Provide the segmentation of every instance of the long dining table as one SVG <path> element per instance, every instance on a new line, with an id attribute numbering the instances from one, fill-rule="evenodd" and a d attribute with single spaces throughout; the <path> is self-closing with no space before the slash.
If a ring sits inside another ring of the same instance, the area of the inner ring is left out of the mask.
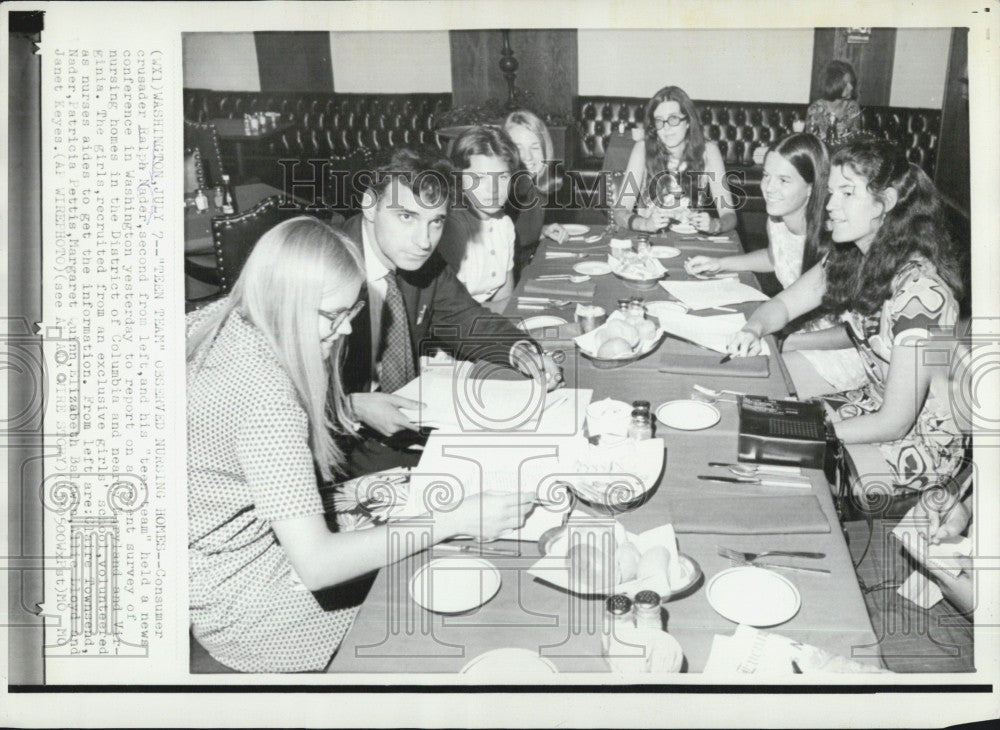
<path id="1" fill-rule="evenodd" d="M 737 462 L 739 424 L 736 402 L 719 400 L 720 422 L 703 430 L 678 430 L 657 422 L 655 436 L 664 440 L 665 460 L 658 484 L 640 506 L 617 516 L 626 529 L 637 534 L 675 519 L 683 509 L 690 524 L 694 508 L 706 519 L 696 532 L 677 524 L 678 550 L 696 560 L 704 576 L 695 588 L 666 603 L 666 630 L 682 645 L 687 673 L 703 671 L 716 635 L 731 636 L 737 625 L 713 610 L 704 588 L 712 577 L 733 565 L 718 553 L 719 545 L 743 551 L 792 550 L 826 553 L 822 560 L 774 560 L 829 569 L 829 574 L 772 569 L 796 586 L 802 605 L 790 620 L 766 630 L 862 663 L 880 666 L 878 640 L 870 622 L 827 481 L 820 470 L 803 470 L 812 482 L 808 489 L 714 482 L 697 479 L 699 475 L 729 473 L 708 467 L 708 461 Z M 328 669 L 335 673 L 454 674 L 483 652 L 506 647 L 523 648 L 547 658 L 561 673 L 610 672 L 601 650 L 602 598 L 577 596 L 535 579 L 528 571 L 540 555 L 536 543 L 502 541 L 488 545 L 514 548 L 512 556 L 483 555 L 501 572 L 501 586 L 496 596 L 474 611 L 460 615 L 435 614 L 417 605 L 407 589 L 412 574 L 431 559 L 456 556 L 432 547 L 381 570 Z M 662 366 L 677 371 L 676 362 L 718 362 L 720 355 L 668 335 L 653 354 L 618 369 L 599 369 L 576 353 L 568 357 L 564 366 L 568 386 L 593 389 L 592 399 L 649 400 L 653 409 L 667 401 L 692 398 L 692 385 L 787 399 L 792 389 L 773 341 L 766 376 L 747 377 L 735 369 L 695 367 L 688 372 L 661 372 Z M 506 312 L 508 316 L 523 318 L 545 314 L 563 317 L 569 324 L 537 333 L 544 348 L 573 353 L 570 337 L 574 332 L 572 305 L 519 311 L 517 295 L 540 276 L 569 273 L 580 260 L 604 260 L 612 233 L 600 226 L 591 226 L 589 240 L 577 236 L 560 245 L 546 239 L 525 271 Z M 814 496 L 829 527 L 827 531 L 800 529 L 789 522 L 789 530 L 756 534 L 738 527 L 711 532 L 714 512 L 733 512 L 734 505 L 744 505 L 748 513 L 768 509 L 774 498 Z M 695 254 L 736 254 L 742 249 L 735 231 L 721 238 L 669 232 L 652 236 L 651 244 L 677 247 L 681 255 L 663 260 L 667 281 L 687 280 L 683 260 Z M 670 298 L 662 287 L 641 291 L 612 274 L 592 277 L 595 287 L 592 302 L 612 312 L 620 298 L 641 296 L 648 302 Z M 757 302 L 731 306 L 748 315 Z M 741 282 L 756 286 L 753 274 L 740 274 Z M 578 255 L 552 257 L 554 250 Z"/>

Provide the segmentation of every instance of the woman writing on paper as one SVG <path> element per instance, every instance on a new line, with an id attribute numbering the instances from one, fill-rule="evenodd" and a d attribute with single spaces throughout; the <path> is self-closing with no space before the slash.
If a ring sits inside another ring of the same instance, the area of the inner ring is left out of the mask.
<path id="1" fill-rule="evenodd" d="M 727 351 L 738 356 L 758 354 L 762 337 L 785 327 L 789 321 L 822 307 L 833 314 L 849 313 L 848 325 L 858 340 L 870 382 L 860 391 L 845 394 L 846 404 L 839 408 L 835 434 L 847 444 L 875 444 L 890 473 L 895 489 L 923 490 L 957 471 L 963 457 L 964 441 L 949 402 L 948 367 L 925 351 L 933 332 L 953 330 L 959 313 L 956 297 L 962 286 L 938 194 L 928 176 L 888 142 L 854 142 L 838 150 L 832 157 L 827 210 L 834 248 L 824 263 L 816 265 L 776 297 L 759 308 L 730 343 Z M 852 344 L 848 331 L 841 327 L 838 348 Z"/>
<path id="2" fill-rule="evenodd" d="M 726 180 L 726 172 L 722 155 L 717 144 L 706 140 L 693 102 L 680 87 L 668 86 L 657 92 L 648 102 L 645 112 L 645 139 L 637 142 L 632 151 L 618 195 L 613 198 L 615 223 L 634 231 L 656 232 L 677 221 L 705 233 L 716 234 L 733 230 L 737 223 L 733 199 Z"/>
<path id="3" fill-rule="evenodd" d="M 217 660 L 234 669 L 250 672 L 320 671 L 325 667 L 351 624 L 357 607 L 324 611 L 312 592 L 355 579 L 407 554 L 388 554 L 386 528 L 332 534 L 326 524 L 316 476 L 328 481 L 336 472 L 342 456 L 333 434 L 349 431 L 349 408 L 341 390 L 339 372 L 328 372 L 326 362 L 336 362 L 343 336 L 350 332 L 364 275 L 358 253 L 345 238 L 314 218 L 299 217 L 277 225 L 258 240 L 229 296 L 187 317 L 187 387 L 190 614 L 195 637 Z M 527 507 L 518 496 L 486 493 L 466 500 L 450 512 L 435 513 L 434 540 L 465 533 L 493 535 L 522 524 Z"/>
<path id="4" fill-rule="evenodd" d="M 812 269 L 826 255 L 829 244 L 824 232 L 826 191 L 829 172 L 829 159 L 824 145 L 813 135 L 800 133 L 785 137 L 765 158 L 761 187 L 768 213 L 767 225 L 768 247 L 746 254 L 723 257 L 694 256 L 684 266 L 690 274 L 711 274 L 722 271 L 774 272 L 783 288 L 788 288 L 805 271 Z M 786 341 L 786 364 L 799 396 L 804 398 L 861 387 L 867 380 L 860 358 L 854 348 L 814 350 L 806 349 L 811 338 L 793 333 Z M 831 317 L 820 317 L 806 324 L 801 333 L 827 330 L 837 324 Z M 812 335 L 813 344 L 821 345 L 823 336 Z"/>

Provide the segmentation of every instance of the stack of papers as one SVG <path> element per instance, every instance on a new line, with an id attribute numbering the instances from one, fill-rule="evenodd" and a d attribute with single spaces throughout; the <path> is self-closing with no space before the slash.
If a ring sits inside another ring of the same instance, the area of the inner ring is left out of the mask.
<path id="1" fill-rule="evenodd" d="M 441 435 L 434 433 L 427 441 L 418 466 L 411 471 L 408 503 L 402 513 L 411 517 L 427 514 L 431 507 L 446 509 L 458 500 L 486 491 L 536 494 L 542 503 L 536 506 L 524 525 L 516 532 L 504 538 L 535 542 L 547 529 L 561 525 L 572 504 L 565 486 L 559 487 L 554 476 L 562 472 L 561 462 L 575 441 L 574 437 L 552 437 L 512 434 L 494 435 Z"/>
<path id="2" fill-rule="evenodd" d="M 711 316 L 697 316 L 671 310 L 667 307 L 659 307 L 654 312 L 662 329 L 672 335 L 720 353 L 725 353 L 727 345 L 735 334 L 746 324 L 746 317 L 741 313 Z M 761 341 L 762 355 L 771 354 L 766 341 Z M 704 282 L 711 284 L 723 282 Z"/>
<path id="3" fill-rule="evenodd" d="M 674 297 L 693 310 L 709 309 L 715 307 L 738 303 L 760 301 L 766 301 L 770 298 L 759 290 L 733 279 L 722 279 L 718 280 L 698 281 L 659 282 L 661 286 Z"/>
<path id="4" fill-rule="evenodd" d="M 425 368 L 420 375 L 394 394 L 423 403 L 419 409 L 401 411 L 422 427 L 434 428 L 443 433 L 515 432 L 542 435 L 572 435 L 582 429 L 592 389 L 563 389 L 546 393 L 539 383 L 528 379 L 507 380 L 472 377 L 473 364 L 468 362 L 455 362 Z"/>

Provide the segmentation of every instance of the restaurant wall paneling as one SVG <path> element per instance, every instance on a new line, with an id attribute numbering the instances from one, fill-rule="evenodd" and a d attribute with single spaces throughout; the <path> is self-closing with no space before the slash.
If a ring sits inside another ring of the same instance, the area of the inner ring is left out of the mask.
<path id="1" fill-rule="evenodd" d="M 287 91 L 332 92 L 334 88 L 333 70 L 330 55 L 330 35 L 328 31 L 296 32 L 255 32 L 254 36 L 259 70 L 261 91 Z"/>
<path id="2" fill-rule="evenodd" d="M 540 30 L 510 30 L 510 44 L 518 65 L 515 85 L 517 89 L 531 93 L 543 112 L 571 115 L 574 99 L 578 92 L 578 66 L 577 31 L 573 29 L 544 29 Z M 450 31 L 453 104 L 457 106 L 482 103 L 491 98 L 506 102 L 508 95 L 507 85 L 499 67 L 503 45 L 502 32 L 498 30 Z"/>
<path id="3" fill-rule="evenodd" d="M 935 181 L 939 189 L 954 207 L 968 218 L 970 210 L 970 156 L 969 141 L 968 32 L 967 28 L 953 28 L 942 112 L 940 143 L 935 174 Z"/>
<path id="4" fill-rule="evenodd" d="M 260 91 L 260 73 L 254 34 L 249 32 L 182 33 L 183 76 L 185 88 L 199 88 L 226 91 Z"/>
<path id="5" fill-rule="evenodd" d="M 873 28 L 866 43 L 848 43 L 848 28 L 816 28 L 815 34 L 810 102 L 820 97 L 824 67 L 829 61 L 835 59 L 847 60 L 854 68 L 858 78 L 859 102 L 861 106 L 889 106 L 893 76 L 896 33 L 895 28 Z"/>

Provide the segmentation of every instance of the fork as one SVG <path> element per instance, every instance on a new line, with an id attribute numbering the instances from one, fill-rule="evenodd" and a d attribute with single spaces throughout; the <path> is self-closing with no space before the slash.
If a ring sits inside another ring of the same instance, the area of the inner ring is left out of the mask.
<path id="1" fill-rule="evenodd" d="M 777 550 L 765 551 L 760 553 L 744 552 L 720 546 L 717 546 L 718 554 L 724 557 L 734 558 L 750 562 L 762 558 L 770 556 L 795 557 L 814 559 L 821 559 L 826 557 L 825 553 L 801 551 L 791 551 Z"/>
<path id="2" fill-rule="evenodd" d="M 816 568 L 794 565 L 775 563 L 758 564 L 754 561 L 761 559 L 758 555 L 752 560 L 748 560 L 744 558 L 744 553 L 723 548 L 719 548 L 719 554 L 724 557 L 728 558 L 734 566 L 750 566 L 771 569 L 780 569 L 827 574 L 831 573 L 830 569 L 820 568 Z M 775 551 L 783 555 L 789 555 L 789 553 L 781 553 L 781 551 Z M 772 555 L 776 553 L 768 553 Z M 812 555 L 818 555 L 814 553 Z"/>

